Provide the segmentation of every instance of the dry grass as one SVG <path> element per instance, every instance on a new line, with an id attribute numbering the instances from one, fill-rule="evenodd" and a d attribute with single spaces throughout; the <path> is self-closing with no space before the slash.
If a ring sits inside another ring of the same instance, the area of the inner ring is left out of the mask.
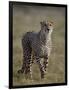
<path id="1" fill-rule="evenodd" d="M 13 13 L 13 85 L 25 85 L 40 84 L 57 83 L 61 83 L 65 82 L 65 62 L 64 57 L 65 57 L 64 53 L 65 53 L 64 47 L 65 39 L 64 40 L 65 36 L 65 9 L 63 8 L 57 7 L 59 8 L 55 7 L 38 7 L 32 6 L 34 7 L 30 6 L 31 7 L 27 6 L 14 6 Z M 33 80 L 27 79 L 26 81 L 24 74 L 19 75 L 18 73 L 17 75 L 17 71 L 21 68 L 22 62 L 22 49 L 21 40 L 23 35 L 28 31 L 34 31 L 36 32 L 40 30 L 40 21 L 43 20 L 52 20 L 54 23 L 54 30 L 52 35 L 53 47 L 51 55 L 49 60 L 49 64 L 47 73 L 44 79 L 42 81 L 40 78 L 40 74 L 39 69 L 37 65 L 38 64 L 33 64 L 33 68 L 32 66 L 33 72 Z"/>

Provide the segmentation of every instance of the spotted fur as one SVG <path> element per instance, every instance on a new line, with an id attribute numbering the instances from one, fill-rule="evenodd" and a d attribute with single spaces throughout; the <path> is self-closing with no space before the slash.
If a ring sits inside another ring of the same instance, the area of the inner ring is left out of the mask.
<path id="1" fill-rule="evenodd" d="M 40 71 L 41 75 L 41 78 L 45 78 L 44 77 L 48 64 L 48 58 L 49 58 L 52 46 L 51 41 L 51 36 L 53 28 L 52 23 L 53 22 L 48 22 L 42 21 L 44 22 L 40 22 L 41 26 L 41 30 L 37 33 L 33 32 L 28 32 L 23 36 L 22 40 L 23 54 L 23 64 L 21 70 L 18 71 L 18 73 L 23 73 L 28 74 L 28 72 L 31 76 L 32 78 L 32 69 L 31 71 L 32 65 L 32 61 L 33 63 L 35 59 L 36 61 L 39 66 Z"/>

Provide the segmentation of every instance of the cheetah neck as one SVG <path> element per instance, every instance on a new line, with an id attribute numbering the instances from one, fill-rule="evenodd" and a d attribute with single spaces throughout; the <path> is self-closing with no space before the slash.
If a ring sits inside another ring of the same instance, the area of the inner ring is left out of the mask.
<path id="1" fill-rule="evenodd" d="M 47 33 L 44 37 L 43 33 L 42 35 L 40 31 L 40 39 L 41 45 L 44 44 L 42 45 L 47 45 L 51 40 L 51 35 L 53 30 L 50 30 L 49 33 Z"/>

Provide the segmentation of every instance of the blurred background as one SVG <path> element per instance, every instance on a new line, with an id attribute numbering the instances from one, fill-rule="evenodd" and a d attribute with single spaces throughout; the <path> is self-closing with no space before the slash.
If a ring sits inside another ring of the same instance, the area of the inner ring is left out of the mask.
<path id="1" fill-rule="evenodd" d="M 23 85 L 41 84 L 58 83 L 64 83 L 65 81 L 65 8 L 61 7 L 57 7 L 43 6 L 36 6 L 20 5 L 13 5 L 13 84 L 14 86 Z M 53 43 L 51 55 L 50 55 L 48 68 L 47 73 L 45 76 L 45 77 L 42 81 L 40 78 L 40 72 L 37 64 L 36 63 L 32 65 L 34 66 L 32 68 L 33 74 L 33 80 L 27 79 L 26 81 L 25 76 L 24 74 L 19 75 L 18 73 L 17 75 L 17 71 L 21 68 L 23 58 L 22 45 L 21 43 L 22 37 L 26 32 L 31 31 L 39 32 L 40 30 L 40 22 L 44 20 L 44 21 L 46 20 L 53 21 L 54 25 L 53 24 L 54 28 L 52 35 L 52 43 Z"/>

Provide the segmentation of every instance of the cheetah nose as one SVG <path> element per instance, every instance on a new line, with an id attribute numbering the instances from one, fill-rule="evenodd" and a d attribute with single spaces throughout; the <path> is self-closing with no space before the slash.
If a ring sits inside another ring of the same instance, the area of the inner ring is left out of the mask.
<path id="1" fill-rule="evenodd" d="M 49 28 L 46 29 L 49 31 Z"/>

